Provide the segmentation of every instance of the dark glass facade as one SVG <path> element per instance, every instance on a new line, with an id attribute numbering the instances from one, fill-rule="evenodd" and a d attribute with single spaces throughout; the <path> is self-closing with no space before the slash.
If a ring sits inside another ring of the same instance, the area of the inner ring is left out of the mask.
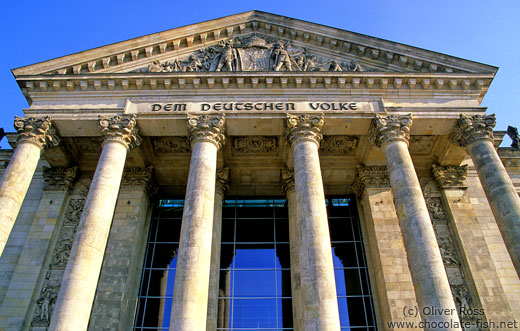
<path id="1" fill-rule="evenodd" d="M 226 199 L 223 203 L 218 319 L 218 330 L 293 330 L 287 201 L 283 199 Z M 367 268 L 356 205 L 353 197 L 331 197 L 326 199 L 328 213 L 341 324 L 342 330 L 375 330 L 375 322 Z M 177 253 L 182 215 L 183 200 L 160 200 L 155 209 L 148 242 L 134 330 L 167 330 L 169 325 Z"/>

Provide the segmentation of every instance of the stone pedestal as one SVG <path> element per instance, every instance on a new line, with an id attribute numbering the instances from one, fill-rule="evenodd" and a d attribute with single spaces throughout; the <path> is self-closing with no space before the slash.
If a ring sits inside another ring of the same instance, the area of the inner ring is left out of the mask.
<path id="1" fill-rule="evenodd" d="M 222 206 L 225 192 L 226 192 L 229 186 L 229 168 L 225 168 L 217 171 L 216 179 L 214 208 L 213 221 L 211 260 L 210 275 L 208 301 L 207 324 L 206 330 L 211 331 L 216 330 L 218 325 L 218 305 L 219 289 L 220 271 L 221 241 L 222 219 Z"/>
<path id="2" fill-rule="evenodd" d="M 300 236 L 298 231 L 297 216 L 297 209 L 295 193 L 294 171 L 287 169 L 282 169 L 281 176 L 282 191 L 286 194 L 288 205 L 289 236 L 290 248 L 291 274 L 291 288 L 292 296 L 293 318 L 293 326 L 295 331 L 300 331 L 304 329 L 303 326 L 304 304 L 302 295 L 301 282 L 301 269 L 299 257 L 300 250 L 302 249 L 300 242 Z"/>
<path id="3" fill-rule="evenodd" d="M 202 330 L 206 328 L 210 274 L 213 222 L 217 158 L 217 151 L 224 142 L 224 115 L 208 115 L 194 116 L 188 115 L 188 127 L 192 144 L 192 152 L 182 222 L 178 259 L 177 263 L 170 326 L 170 330 L 183 331 Z"/>
<path id="4" fill-rule="evenodd" d="M 75 330 L 86 330 L 87 328 L 100 272 L 119 189 L 127 152 L 131 148 L 140 143 L 140 139 L 137 133 L 135 114 L 133 117 L 119 116 L 108 118 L 100 118 L 101 131 L 105 138 L 103 147 L 87 198 L 65 273 L 55 306 L 49 329 L 62 331 Z"/>
<path id="5" fill-rule="evenodd" d="M 435 235 L 422 192 L 408 149 L 409 136 L 409 127 L 412 123 L 411 114 L 407 115 L 376 115 L 369 136 L 370 140 L 378 147 L 382 148 L 386 159 L 388 172 L 408 259 L 420 312 L 423 320 L 442 323 L 459 322 L 455 306 Z M 436 307 L 454 312 L 452 314 L 428 314 L 427 308 Z M 460 328 L 446 328 L 450 330 L 460 330 Z M 424 328 L 431 331 L 435 328 Z"/>
<path id="6" fill-rule="evenodd" d="M 493 129 L 496 123 L 495 114 L 485 116 L 479 115 L 475 115 L 471 117 L 461 115 L 460 119 L 451 138 L 453 142 L 466 149 L 471 156 L 486 195 L 501 232 L 518 275 L 520 275 L 520 198 L 492 143 L 493 139 Z"/>
<path id="7" fill-rule="evenodd" d="M 286 123 L 288 132 L 288 139 L 293 150 L 295 187 L 296 213 L 296 223 L 298 227 L 299 239 L 299 257 L 301 285 L 301 290 L 304 304 L 303 323 L 303 331 L 317 331 L 340 330 L 340 325 L 330 239 L 318 150 L 319 143 L 322 138 L 320 130 L 323 125 L 323 115 L 305 115 L 287 115 Z"/>
<path id="8" fill-rule="evenodd" d="M 399 222 L 393 202 L 393 197 L 386 167 L 376 166 L 368 167 L 358 166 L 358 177 L 352 186 L 362 206 L 365 218 L 367 233 L 366 240 L 370 246 L 374 270 L 374 278 L 376 282 L 377 292 L 382 315 L 382 322 L 377 326 L 381 329 L 395 330 L 388 327 L 390 322 L 420 323 L 420 316 L 404 315 L 403 307 L 418 307 L 413 284 Z"/>
<path id="9" fill-rule="evenodd" d="M 50 117 L 43 118 L 36 118 L 32 117 L 26 118 L 15 117 L 14 126 L 18 134 L 18 143 L 10 162 L 3 175 L 0 186 L 0 256 L 5 246 L 21 206 L 30 184 L 40 158 L 42 149 L 59 144 L 59 139 L 51 125 Z"/>

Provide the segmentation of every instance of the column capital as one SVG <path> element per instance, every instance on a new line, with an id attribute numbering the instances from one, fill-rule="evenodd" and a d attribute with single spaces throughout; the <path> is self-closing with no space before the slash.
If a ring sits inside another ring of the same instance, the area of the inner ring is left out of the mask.
<path id="1" fill-rule="evenodd" d="M 101 128 L 101 133 L 105 139 L 103 144 L 109 141 L 115 141 L 121 143 L 129 150 L 141 144 L 142 139 L 138 133 L 138 130 L 136 124 L 136 115 L 121 115 L 110 117 L 99 115 L 99 124 Z"/>
<path id="2" fill-rule="evenodd" d="M 43 176 L 45 183 L 45 190 L 54 190 L 67 191 L 71 189 L 74 182 L 78 173 L 78 166 L 68 168 L 64 167 L 52 167 L 54 168 L 44 167 L 43 170 Z"/>
<path id="3" fill-rule="evenodd" d="M 467 165 L 459 166 L 449 166 L 443 167 L 433 164 L 432 167 L 432 173 L 439 186 L 443 188 L 465 188 L 467 187 L 464 182 L 467 177 Z"/>
<path id="4" fill-rule="evenodd" d="M 387 168 L 384 166 L 372 166 L 368 167 L 360 165 L 357 166 L 358 174 L 356 179 L 352 185 L 352 188 L 358 197 L 361 198 L 364 192 L 367 188 L 390 188 L 390 184 L 389 179 Z"/>
<path id="5" fill-rule="evenodd" d="M 461 113 L 460 117 L 450 138 L 453 143 L 461 147 L 465 147 L 472 144 L 477 141 L 484 140 L 493 141 L 493 129 L 496 124 L 495 114 L 487 115 L 479 115 L 467 116 Z"/>
<path id="6" fill-rule="evenodd" d="M 287 114 L 286 121 L 285 121 L 287 129 L 287 139 L 293 147 L 297 143 L 303 141 L 311 141 L 315 143 L 319 146 L 320 142 L 323 137 L 320 131 L 323 126 L 324 122 L 324 114 L 303 114 L 299 115 Z"/>
<path id="7" fill-rule="evenodd" d="M 228 189 L 229 189 L 230 175 L 230 170 L 227 166 L 225 168 L 217 170 L 216 173 L 216 192 L 220 192 L 223 196 Z"/>
<path id="8" fill-rule="evenodd" d="M 294 172 L 292 169 L 284 168 L 281 171 L 280 176 L 281 188 L 285 195 L 286 194 L 292 193 L 295 191 L 295 187 Z"/>
<path id="9" fill-rule="evenodd" d="M 148 167 L 144 168 L 135 167 L 131 168 L 125 168 L 123 172 L 121 184 L 121 189 L 138 189 L 143 190 L 149 195 L 153 195 L 156 190 L 156 186 L 152 185 L 153 175 L 153 166 Z"/>
<path id="10" fill-rule="evenodd" d="M 395 141 L 404 141 L 408 146 L 410 138 L 410 127 L 412 124 L 412 113 L 403 115 L 398 114 L 392 115 L 380 114 L 376 114 L 373 120 L 369 133 L 369 141 L 377 147 L 381 147 L 390 142 Z"/>
<path id="11" fill-rule="evenodd" d="M 51 121 L 49 116 L 38 118 L 34 117 L 22 118 L 15 115 L 14 126 L 18 134 L 18 138 L 17 139 L 18 143 L 25 142 L 31 143 L 42 149 L 58 146 L 61 141 L 60 137 L 57 135 L 56 131 L 52 126 Z"/>
<path id="12" fill-rule="evenodd" d="M 207 141 L 213 143 L 219 150 L 225 143 L 224 127 L 225 121 L 225 117 L 223 114 L 213 115 L 193 115 L 187 114 L 187 124 L 189 133 L 189 137 L 193 144 L 199 141 Z"/>

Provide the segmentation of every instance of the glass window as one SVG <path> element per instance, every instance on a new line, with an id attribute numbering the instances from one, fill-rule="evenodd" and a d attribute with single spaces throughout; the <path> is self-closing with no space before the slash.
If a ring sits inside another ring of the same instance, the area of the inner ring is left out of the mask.
<path id="1" fill-rule="evenodd" d="M 218 330 L 292 330 L 292 312 L 290 262 L 289 256 L 288 227 L 286 200 L 264 199 L 249 200 L 245 199 L 225 200 L 223 206 L 223 226 L 219 298 L 219 307 Z"/>

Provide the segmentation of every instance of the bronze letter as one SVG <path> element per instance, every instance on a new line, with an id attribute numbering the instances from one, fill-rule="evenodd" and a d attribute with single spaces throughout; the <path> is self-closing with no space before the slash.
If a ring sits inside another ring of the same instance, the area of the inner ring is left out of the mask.
<path id="1" fill-rule="evenodd" d="M 152 104 L 151 111 L 158 111 L 162 109 L 160 108 L 162 108 L 160 104 Z"/>

